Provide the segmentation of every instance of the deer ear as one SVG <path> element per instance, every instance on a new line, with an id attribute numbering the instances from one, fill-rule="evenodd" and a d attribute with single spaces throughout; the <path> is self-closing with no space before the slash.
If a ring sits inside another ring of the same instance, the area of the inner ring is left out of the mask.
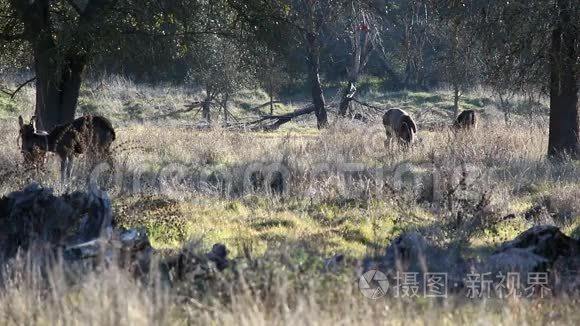
<path id="1" fill-rule="evenodd" d="M 18 116 L 20 117 L 18 119 L 20 128 L 22 128 L 24 124 L 22 116 Z"/>

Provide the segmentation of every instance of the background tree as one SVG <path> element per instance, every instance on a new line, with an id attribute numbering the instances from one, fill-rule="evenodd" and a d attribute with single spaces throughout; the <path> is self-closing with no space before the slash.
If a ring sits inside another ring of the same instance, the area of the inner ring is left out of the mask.
<path id="1" fill-rule="evenodd" d="M 269 46 L 280 49 L 295 45 L 304 52 L 306 71 L 314 112 L 316 116 L 318 129 L 326 127 L 328 123 L 328 118 L 325 98 L 321 80 L 321 56 L 323 49 L 324 34 L 337 18 L 337 13 L 343 11 L 344 0 L 279 0 L 275 1 L 257 0 L 249 1 L 229 0 L 229 2 L 252 29 L 259 39 L 264 40 Z M 271 37 L 267 35 L 276 35 L 282 38 Z"/>
<path id="2" fill-rule="evenodd" d="M 389 24 L 386 28 L 388 32 L 384 33 L 383 42 L 385 49 L 384 55 L 398 76 L 394 79 L 400 80 L 401 88 L 412 89 L 427 89 L 427 87 L 432 86 L 430 79 L 433 75 L 431 68 L 436 67 L 429 60 L 435 57 L 434 48 L 429 41 L 436 39 L 431 37 L 429 23 L 432 19 L 429 4 L 423 0 L 395 0 L 386 2 L 386 20 Z"/>
<path id="3" fill-rule="evenodd" d="M 453 93 L 453 120 L 459 115 L 459 104 L 461 96 L 477 83 L 481 72 L 478 60 L 479 53 L 476 44 L 477 36 L 475 32 L 472 28 L 474 15 L 471 11 L 472 7 L 466 5 L 466 1 L 462 0 L 451 0 L 453 1 L 435 2 L 429 7 L 434 17 L 432 25 L 433 34 L 437 39 L 439 57 L 435 60 L 439 65 L 439 71 L 443 81 L 450 85 Z"/>
<path id="4" fill-rule="evenodd" d="M 0 39 L 29 49 L 32 54 L 32 64 L 36 86 L 36 115 L 40 120 L 41 127 L 51 129 L 54 125 L 71 121 L 74 117 L 84 71 L 94 58 L 111 52 L 134 51 L 144 52 L 148 48 L 136 46 L 143 43 L 130 41 L 156 39 L 160 43 L 171 43 L 178 39 L 168 35 L 195 35 L 208 31 L 192 30 L 199 27 L 195 22 L 195 16 L 204 3 L 200 1 L 141 1 L 93 0 L 2 0 L 0 7 L 3 17 L 0 23 Z"/>
<path id="5" fill-rule="evenodd" d="M 284 85 L 287 85 L 289 77 L 284 66 L 284 62 L 277 53 L 272 51 L 267 48 L 263 48 L 261 52 L 256 59 L 257 77 L 258 80 L 263 89 L 265 89 L 268 94 L 269 100 L 269 107 L 270 115 L 274 115 L 274 106 L 276 97 Z"/>
<path id="6" fill-rule="evenodd" d="M 2 33 L 2 39 L 15 42 L 25 42 L 33 54 L 33 66 L 36 78 L 36 114 L 40 119 L 42 127 L 49 129 L 56 124 L 73 120 L 82 79 L 82 74 L 100 36 L 110 32 L 105 26 L 109 21 L 118 19 L 119 13 L 116 9 L 116 1 L 100 0 L 94 0 L 85 2 L 40 0 L 34 1 L 10 0 L 5 8 L 6 16 L 3 20 Z"/>
<path id="7" fill-rule="evenodd" d="M 493 79 L 510 78 L 512 87 L 520 89 L 533 88 L 540 83 L 542 88 L 547 89 L 550 99 L 550 118 L 548 152 L 551 157 L 560 157 L 564 155 L 580 156 L 578 93 L 580 45 L 580 4 L 573 0 L 530 1 L 518 0 L 509 2 L 499 1 L 490 1 L 479 8 L 479 38 L 483 43 L 482 53 L 488 64 L 488 78 Z"/>
<path id="8" fill-rule="evenodd" d="M 339 29 L 338 33 L 343 33 L 350 47 L 350 56 L 346 70 L 347 76 L 347 83 L 342 92 L 341 99 L 339 106 L 339 113 L 342 117 L 346 115 L 349 103 L 356 91 L 356 85 L 369 60 L 372 53 L 379 46 L 381 32 L 383 27 L 381 13 L 381 8 L 377 8 L 375 2 L 357 1 L 350 1 L 345 4 L 345 11 L 343 14 L 343 22 L 339 25 Z"/>

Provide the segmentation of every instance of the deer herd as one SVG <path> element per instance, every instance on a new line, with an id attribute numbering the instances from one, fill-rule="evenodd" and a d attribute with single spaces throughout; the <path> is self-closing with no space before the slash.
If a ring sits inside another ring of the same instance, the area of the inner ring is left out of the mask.
<path id="1" fill-rule="evenodd" d="M 36 118 L 33 116 L 28 124 L 25 124 L 23 118 L 19 116 L 19 136 L 21 140 L 21 151 L 24 157 L 24 161 L 28 166 L 43 163 L 46 159 L 46 154 L 50 152 L 58 155 L 61 161 L 61 182 L 71 177 L 74 157 L 80 154 L 88 155 L 94 158 L 111 160 L 111 145 L 116 137 L 114 128 L 109 120 L 101 116 L 92 116 L 88 115 L 76 119 L 72 122 L 54 127 L 50 132 L 43 131 L 36 129 Z M 405 110 L 394 108 L 386 111 L 382 119 L 388 140 L 397 140 L 403 147 L 407 147 L 413 143 L 418 132 L 417 125 L 411 116 Z M 458 115 L 452 127 L 456 131 L 476 128 L 476 113 L 472 110 L 465 110 Z"/>

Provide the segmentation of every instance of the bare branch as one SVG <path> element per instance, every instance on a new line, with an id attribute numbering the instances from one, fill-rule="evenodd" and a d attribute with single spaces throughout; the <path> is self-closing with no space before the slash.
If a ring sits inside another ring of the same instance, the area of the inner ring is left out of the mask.
<path id="1" fill-rule="evenodd" d="M 36 80 L 36 77 L 34 77 L 30 79 L 21 84 L 13 91 L 2 89 L 1 91 L 6 94 L 9 95 L 11 100 L 15 99 L 14 98 L 21 89 L 30 83 Z"/>
<path id="2" fill-rule="evenodd" d="M 267 102 L 258 106 L 251 108 L 247 111 L 253 111 L 251 112 L 258 111 L 259 113 L 263 113 L 259 110 L 270 105 L 271 104 L 280 104 L 284 102 L 280 101 L 274 101 L 272 102 Z"/>
<path id="3" fill-rule="evenodd" d="M 348 99 L 365 107 L 367 107 L 373 109 L 380 112 L 384 112 L 386 110 L 383 108 L 381 108 L 362 101 L 360 101 L 353 97 L 353 98 Z"/>
<path id="4" fill-rule="evenodd" d="M 250 129 L 254 130 L 271 131 L 278 129 L 279 127 L 297 117 L 315 112 L 315 105 L 311 104 L 307 106 L 296 110 L 287 114 L 281 115 L 266 115 L 255 121 L 244 124 L 245 127 L 253 125 L 257 125 L 267 121 L 277 120 L 270 124 L 256 126 Z"/>

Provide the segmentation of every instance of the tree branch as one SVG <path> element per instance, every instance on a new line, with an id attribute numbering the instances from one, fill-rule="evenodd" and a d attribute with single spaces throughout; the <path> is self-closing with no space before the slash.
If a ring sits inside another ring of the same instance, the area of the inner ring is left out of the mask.
<path id="1" fill-rule="evenodd" d="M 362 101 L 360 101 L 353 97 L 353 98 L 348 99 L 365 107 L 367 107 L 373 109 L 380 112 L 384 112 L 386 110 L 383 108 L 381 108 Z"/>
<path id="2" fill-rule="evenodd" d="M 260 113 L 263 113 L 260 110 L 265 107 L 269 106 L 271 104 L 280 104 L 284 102 L 280 101 L 274 101 L 272 102 L 267 102 L 258 106 L 251 108 L 247 111 L 252 111 L 252 112 L 256 111 Z"/>
<path id="3" fill-rule="evenodd" d="M 30 83 L 36 80 L 36 77 L 34 77 L 30 79 L 21 84 L 17 87 L 15 91 L 13 91 L 2 89 L 1 91 L 6 94 L 9 95 L 11 100 L 15 99 L 14 98 L 21 89 Z"/>
<path id="4" fill-rule="evenodd" d="M 277 120 L 272 123 L 267 125 L 261 126 L 256 126 L 250 129 L 257 131 L 257 130 L 268 131 L 272 131 L 278 129 L 279 127 L 297 117 L 315 112 L 315 106 L 312 104 L 308 105 L 308 106 L 301 108 L 289 113 L 281 115 L 264 115 L 259 119 L 255 121 L 244 124 L 244 126 L 248 126 L 260 124 L 263 122 L 271 120 Z"/>
<path id="5" fill-rule="evenodd" d="M 12 41 L 23 40 L 25 37 L 24 33 L 15 34 L 1 33 L 0 34 L 0 39 L 6 41 Z"/>
<path id="6" fill-rule="evenodd" d="M 79 15 L 83 15 L 83 9 L 74 1 L 76 0 L 66 0 L 66 2 L 70 4 L 73 8 Z"/>

